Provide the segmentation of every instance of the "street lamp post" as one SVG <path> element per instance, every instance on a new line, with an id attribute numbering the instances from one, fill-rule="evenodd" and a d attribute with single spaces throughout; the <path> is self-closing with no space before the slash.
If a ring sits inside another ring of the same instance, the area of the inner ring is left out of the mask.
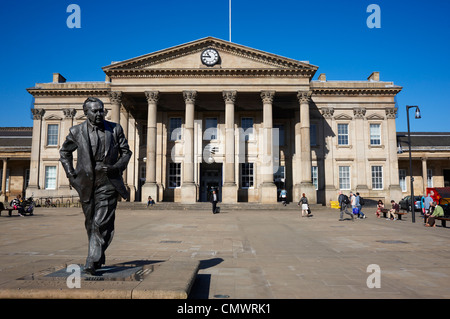
<path id="1" fill-rule="evenodd" d="M 407 116 L 408 139 L 409 151 L 409 163 L 410 179 L 411 199 L 410 197 L 411 204 L 412 222 L 415 223 L 415 206 L 414 193 L 413 184 L 414 180 L 412 170 L 412 162 L 411 147 L 410 130 L 409 113 L 409 109 L 412 108 L 416 108 L 415 115 L 416 120 L 421 118 L 420 110 L 418 106 L 406 106 Z"/>

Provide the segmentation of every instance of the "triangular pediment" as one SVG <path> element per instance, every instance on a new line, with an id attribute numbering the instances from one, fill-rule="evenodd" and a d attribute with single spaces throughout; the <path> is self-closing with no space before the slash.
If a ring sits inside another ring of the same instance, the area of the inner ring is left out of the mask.
<path id="1" fill-rule="evenodd" d="M 192 73 L 199 72 L 203 74 L 210 72 L 212 74 L 218 75 L 222 72 L 238 72 L 244 70 L 254 72 L 258 71 L 263 72 L 277 71 L 297 73 L 307 77 L 312 77 L 318 68 L 318 67 L 303 61 L 299 61 L 283 57 L 230 42 L 211 37 L 206 38 L 180 45 L 170 48 L 112 64 L 102 68 L 108 76 L 112 76 L 124 73 L 133 74 L 160 74 L 165 75 L 176 72 L 188 72 Z M 219 63 L 213 66 L 206 66 L 201 61 L 201 53 L 207 48 L 213 48 L 219 53 L 220 59 Z"/>
<path id="2" fill-rule="evenodd" d="M 346 114 L 342 113 L 338 114 L 333 118 L 336 120 L 352 120 L 352 117 Z"/>

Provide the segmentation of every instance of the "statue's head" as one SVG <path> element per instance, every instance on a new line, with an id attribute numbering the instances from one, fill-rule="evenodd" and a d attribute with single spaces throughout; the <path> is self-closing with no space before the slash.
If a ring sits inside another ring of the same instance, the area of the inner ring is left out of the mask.
<path id="1" fill-rule="evenodd" d="M 100 99 L 92 97 L 88 97 L 85 101 L 83 105 L 83 109 L 84 113 L 92 125 L 99 125 L 103 124 L 103 122 L 105 115 L 103 102 Z"/>

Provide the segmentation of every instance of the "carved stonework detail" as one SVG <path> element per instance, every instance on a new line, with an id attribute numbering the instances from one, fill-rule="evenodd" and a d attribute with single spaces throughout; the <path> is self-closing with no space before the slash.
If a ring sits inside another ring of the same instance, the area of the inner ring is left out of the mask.
<path id="1" fill-rule="evenodd" d="M 225 103 L 235 103 L 235 101 L 237 93 L 236 91 L 223 91 L 223 96 Z"/>
<path id="2" fill-rule="evenodd" d="M 395 119 L 396 117 L 397 112 L 397 108 L 386 108 L 386 115 L 387 119 Z"/>
<path id="3" fill-rule="evenodd" d="M 304 103 L 309 103 L 311 99 L 312 91 L 298 91 L 297 95 L 298 99 L 301 104 Z"/>
<path id="4" fill-rule="evenodd" d="M 320 111 L 323 117 L 327 119 L 332 119 L 334 114 L 334 108 L 332 107 L 324 107 L 326 108 L 321 108 Z"/>
<path id="5" fill-rule="evenodd" d="M 62 109 L 62 110 L 64 114 L 65 118 L 70 119 L 74 118 L 76 114 L 76 110 L 73 108 L 64 108 L 66 109 Z"/>
<path id="6" fill-rule="evenodd" d="M 275 91 L 261 91 L 261 97 L 264 104 L 267 103 L 273 104 L 272 103 L 275 95 Z"/>
<path id="7" fill-rule="evenodd" d="M 195 103 L 195 100 L 197 95 L 197 91 L 183 91 L 183 97 L 186 103 Z"/>
<path id="8" fill-rule="evenodd" d="M 110 100 L 112 104 L 121 104 L 122 102 L 122 92 L 118 91 L 111 91 L 110 94 Z"/>
<path id="9" fill-rule="evenodd" d="M 43 115 L 45 114 L 45 110 L 43 109 L 38 109 L 35 108 L 31 109 L 31 111 L 33 116 L 33 120 L 42 120 Z"/>
<path id="10" fill-rule="evenodd" d="M 366 109 L 364 108 L 354 108 L 353 111 L 355 120 L 356 119 L 364 119 L 364 117 L 366 113 Z"/>
<path id="11" fill-rule="evenodd" d="M 145 93 L 147 100 L 148 103 L 158 103 L 159 97 L 159 91 L 145 91 Z"/>

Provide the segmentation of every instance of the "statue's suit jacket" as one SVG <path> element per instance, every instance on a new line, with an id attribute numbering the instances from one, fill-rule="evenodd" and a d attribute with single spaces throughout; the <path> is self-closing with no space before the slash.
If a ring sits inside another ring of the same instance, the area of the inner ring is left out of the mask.
<path id="1" fill-rule="evenodd" d="M 86 121 L 69 129 L 69 133 L 60 150 L 60 160 L 66 172 L 75 172 L 76 178 L 69 177 L 70 184 L 76 189 L 82 202 L 88 202 L 93 194 L 95 179 L 94 168 L 95 162 L 88 131 L 88 123 Z M 104 121 L 105 135 L 105 153 L 104 164 L 112 166 L 118 169 L 109 172 L 107 176 L 118 192 L 124 199 L 128 198 L 129 194 L 123 182 L 122 173 L 126 168 L 132 153 L 130 150 L 122 128 L 119 124 L 107 121 Z M 73 157 L 72 153 L 76 150 L 78 156 L 76 169 L 73 168 Z"/>

